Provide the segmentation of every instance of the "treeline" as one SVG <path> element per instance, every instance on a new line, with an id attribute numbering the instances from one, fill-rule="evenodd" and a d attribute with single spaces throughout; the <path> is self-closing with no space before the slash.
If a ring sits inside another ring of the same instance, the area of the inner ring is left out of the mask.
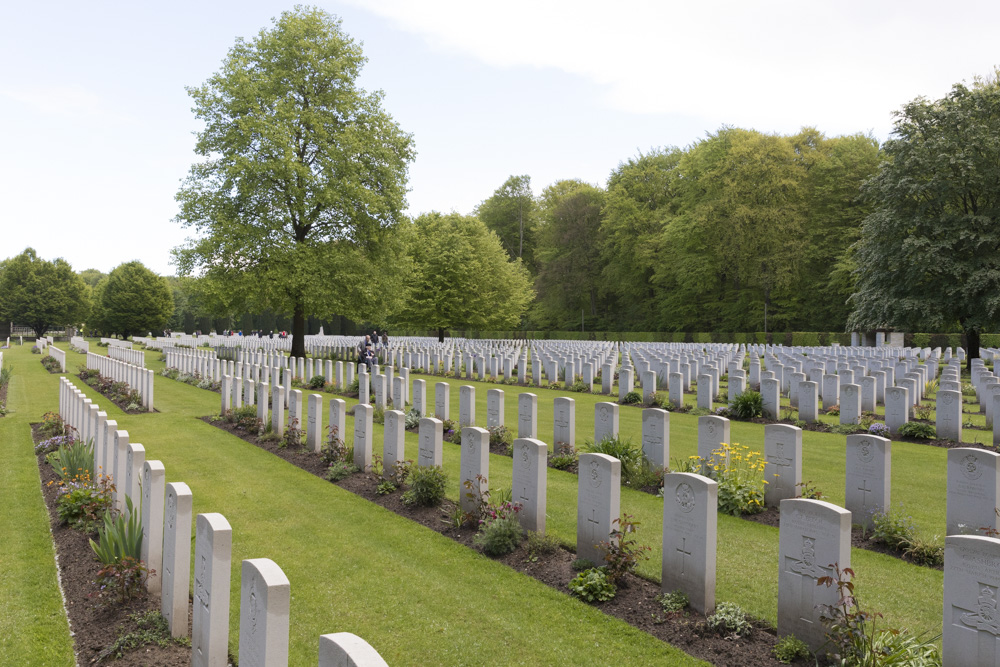
<path id="1" fill-rule="evenodd" d="M 862 221 L 870 210 L 859 199 L 861 184 L 875 173 L 881 156 L 875 138 L 861 134 L 829 138 L 810 127 L 793 136 L 773 135 L 726 126 L 685 149 L 657 149 L 625 161 L 612 171 L 604 187 L 567 179 L 546 187 L 538 197 L 532 196 L 529 176 L 513 176 L 478 207 L 476 214 L 497 234 L 511 257 L 520 257 L 534 277 L 536 299 L 525 318 L 523 329 L 687 332 L 796 331 L 844 331 L 850 308 L 846 301 L 854 290 L 851 246 L 859 237 Z"/>

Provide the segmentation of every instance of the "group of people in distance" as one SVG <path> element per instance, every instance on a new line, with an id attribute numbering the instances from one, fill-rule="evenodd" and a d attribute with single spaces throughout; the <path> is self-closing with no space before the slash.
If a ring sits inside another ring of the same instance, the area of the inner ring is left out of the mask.
<path id="1" fill-rule="evenodd" d="M 366 335 L 364 339 L 359 342 L 357 349 L 359 363 L 365 363 L 368 367 L 370 372 L 372 371 L 377 359 L 376 355 L 378 351 L 388 346 L 388 336 L 384 330 L 380 336 L 375 330 L 370 334 Z"/>

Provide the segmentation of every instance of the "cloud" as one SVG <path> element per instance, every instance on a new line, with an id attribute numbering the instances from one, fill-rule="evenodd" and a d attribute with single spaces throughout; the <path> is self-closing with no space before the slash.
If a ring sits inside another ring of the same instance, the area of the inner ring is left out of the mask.
<path id="1" fill-rule="evenodd" d="M 802 124 L 853 126 L 855 131 L 889 126 L 891 112 L 918 95 L 943 97 L 952 83 L 991 72 L 996 61 L 991 31 L 1000 18 L 1000 3 L 960 1 L 942 13 L 939 4 L 919 0 L 902 6 L 849 0 L 842 2 L 765 1 L 753 3 L 718 0 L 696 3 L 649 1 L 620 2 L 512 0 L 501 4 L 446 0 L 415 3 L 410 0 L 381 0 L 377 3 L 350 1 L 392 22 L 398 29 L 422 36 L 432 50 L 463 55 L 498 68 L 529 67 L 554 69 L 589 80 L 603 89 L 602 103 L 609 108 L 634 114 L 676 114 L 717 119 L 723 122 L 780 126 Z"/>

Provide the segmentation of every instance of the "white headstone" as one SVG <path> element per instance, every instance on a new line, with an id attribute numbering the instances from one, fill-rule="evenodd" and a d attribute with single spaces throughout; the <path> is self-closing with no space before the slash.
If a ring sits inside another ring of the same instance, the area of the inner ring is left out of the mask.
<path id="1" fill-rule="evenodd" d="M 405 459 L 405 413 L 400 410 L 387 410 L 384 417 L 383 468 L 383 477 L 388 478 L 393 472 L 394 467 Z"/>
<path id="2" fill-rule="evenodd" d="M 466 426 L 474 426 L 476 421 L 475 398 L 475 387 L 470 385 L 464 385 L 460 387 L 459 428 Z"/>
<path id="3" fill-rule="evenodd" d="M 610 534 L 616 527 L 614 523 L 620 516 L 621 464 L 619 460 L 608 455 L 596 453 L 582 453 L 579 457 L 577 531 L 577 557 L 588 560 L 597 565 L 603 565 L 605 551 L 599 543 L 608 541 Z"/>
<path id="4" fill-rule="evenodd" d="M 997 470 L 1000 454 L 976 448 L 951 448 L 947 453 L 947 535 L 970 534 L 982 534 L 983 529 L 996 529 L 998 525 L 996 511 L 1000 494 L 1000 478 Z"/>
<path id="5" fill-rule="evenodd" d="M 419 437 L 417 467 L 443 466 L 443 422 L 435 418 L 422 418 L 419 423 Z"/>
<path id="6" fill-rule="evenodd" d="M 280 567 L 269 558 L 243 559 L 241 570 L 241 590 L 239 644 L 239 664 L 243 667 L 288 667 L 290 594 L 290 583 Z"/>
<path id="7" fill-rule="evenodd" d="M 435 386 L 435 398 L 434 417 L 439 420 L 444 421 L 450 419 L 450 385 L 446 382 L 438 382 Z"/>
<path id="8" fill-rule="evenodd" d="M 186 637 L 188 633 L 188 595 L 190 583 L 191 555 L 191 530 L 193 497 L 190 489 L 186 483 L 176 482 L 166 484 L 164 520 L 161 604 L 161 613 L 166 620 L 172 637 Z"/>
<path id="9" fill-rule="evenodd" d="M 817 586 L 817 578 L 836 575 L 832 564 L 842 569 L 850 567 L 851 512 L 823 501 L 797 498 L 783 500 L 780 505 L 778 598 L 778 621 L 777 628 L 779 637 L 793 635 L 807 644 L 812 651 L 819 651 L 826 641 L 826 630 L 819 617 L 823 612 L 820 605 L 836 605 L 839 597 L 837 587 Z"/>
<path id="10" fill-rule="evenodd" d="M 1000 540 L 985 536 L 951 535 L 945 538 L 942 651 L 943 665 L 994 666 L 1000 663 L 1000 613 L 998 609 L 998 592 L 1000 588 Z"/>
<path id="11" fill-rule="evenodd" d="M 730 443 L 730 420 L 717 416 L 708 415 L 698 417 L 698 455 L 705 461 L 711 458 L 712 452 L 720 447 L 721 443 Z"/>
<path id="12" fill-rule="evenodd" d="M 715 607 L 718 484 L 709 478 L 689 473 L 668 473 L 664 478 L 663 552 L 661 579 L 663 593 L 682 591 L 688 595 L 690 606 L 699 613 L 710 615 Z"/>
<path id="13" fill-rule="evenodd" d="M 767 483 L 764 492 L 764 503 L 770 507 L 777 507 L 782 500 L 796 497 L 802 480 L 802 432 L 800 428 L 784 424 L 767 424 L 765 428 L 765 456 L 764 479 Z"/>
<path id="14" fill-rule="evenodd" d="M 962 394 L 958 391 L 950 391 L 938 390 L 936 398 L 936 432 L 938 438 L 961 442 L 962 436 Z"/>
<path id="15" fill-rule="evenodd" d="M 519 521 L 524 529 L 541 533 L 545 533 L 546 489 L 547 457 L 548 446 L 539 440 L 528 438 L 517 438 L 513 444 L 513 463 L 512 486 L 513 501 L 521 504 L 522 509 L 518 514 Z"/>
<path id="16" fill-rule="evenodd" d="M 504 391 L 499 389 L 491 389 L 487 391 L 487 428 L 492 428 L 505 425 L 504 403 L 505 395 Z"/>
<path id="17" fill-rule="evenodd" d="M 228 663 L 228 649 L 232 536 L 231 526 L 223 515 L 216 513 L 198 514 L 196 521 L 196 538 L 194 568 L 194 595 L 192 621 L 192 667 L 212 667 L 223 666 Z"/>
<path id="18" fill-rule="evenodd" d="M 353 464 L 362 471 L 366 471 L 371 467 L 373 446 L 373 416 L 374 410 L 373 406 L 358 403 L 354 409 Z"/>
<path id="19" fill-rule="evenodd" d="M 599 443 L 608 438 L 614 438 L 618 437 L 619 425 L 619 404 L 610 402 L 598 402 L 595 407 L 594 442 Z"/>
<path id="20" fill-rule="evenodd" d="M 461 469 L 459 489 L 460 504 L 464 512 L 472 512 L 477 510 L 482 496 L 488 489 L 489 461 L 489 432 L 485 429 L 474 427 L 467 427 L 462 429 L 461 461 Z"/>
<path id="21" fill-rule="evenodd" d="M 319 640 L 319 667 L 389 667 L 377 651 L 361 638 L 351 633 L 335 633 L 321 636 Z"/>
<path id="22" fill-rule="evenodd" d="M 885 438 L 866 434 L 846 436 L 846 477 L 845 508 L 852 513 L 854 523 L 860 524 L 867 529 L 874 514 L 888 510 L 890 503 L 891 471 L 891 441 Z"/>
<path id="23" fill-rule="evenodd" d="M 567 397 L 556 397 L 554 401 L 554 421 L 553 442 L 554 452 L 562 451 L 568 447 L 570 451 L 575 450 L 575 400 Z"/>
<path id="24" fill-rule="evenodd" d="M 518 427 L 517 434 L 519 438 L 527 438 L 532 439 L 537 436 L 537 395 L 532 393 L 522 393 L 518 395 Z"/>
<path id="25" fill-rule="evenodd" d="M 144 461 L 142 476 L 142 501 L 141 514 L 143 529 L 143 535 L 141 547 L 141 560 L 145 562 L 150 571 L 146 584 L 148 591 L 152 594 L 159 594 L 162 586 L 164 500 L 165 488 L 165 469 L 161 461 Z"/>

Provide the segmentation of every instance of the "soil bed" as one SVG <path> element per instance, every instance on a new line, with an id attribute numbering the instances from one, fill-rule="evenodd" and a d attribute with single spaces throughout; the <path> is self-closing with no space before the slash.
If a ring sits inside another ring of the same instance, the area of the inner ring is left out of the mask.
<path id="1" fill-rule="evenodd" d="M 777 640 L 775 629 L 761 621 L 754 621 L 754 630 L 748 638 L 729 639 L 708 628 L 702 615 L 689 611 L 672 615 L 664 614 L 656 597 L 662 593 L 658 584 L 632 575 L 626 575 L 626 585 L 619 587 L 616 597 L 611 601 L 593 605 L 598 609 L 679 648 L 691 655 L 719 666 L 780 665 L 771 652 Z M 336 483 L 340 487 L 476 550 L 472 540 L 477 531 L 464 527 L 455 527 L 452 518 L 455 508 L 454 502 L 446 501 L 439 507 L 411 507 L 402 503 L 400 491 L 380 496 L 375 493 L 376 478 L 369 473 L 358 472 Z M 497 560 L 568 595 L 568 582 L 578 574 L 571 566 L 576 557 L 574 552 L 559 547 L 554 554 L 530 556 L 523 542 L 515 552 Z M 201 417 L 204 421 L 233 434 L 321 478 L 325 477 L 326 469 L 319 457 L 302 446 L 278 447 L 276 442 L 263 441 L 223 421 L 214 421 L 209 417 Z M 792 664 L 809 664 L 803 660 Z"/>
<path id="2" fill-rule="evenodd" d="M 37 456 L 44 500 L 50 516 L 50 526 L 56 549 L 60 580 L 66 608 L 74 638 L 74 649 L 78 665 L 109 664 L 118 667 L 144 667 L 150 665 L 169 667 L 180 667 L 190 665 L 192 648 L 171 642 L 164 646 L 151 644 L 137 648 L 116 659 L 109 657 L 97 662 L 100 655 L 122 635 L 140 631 L 131 615 L 160 610 L 160 598 L 144 593 L 139 597 L 123 604 L 110 603 L 102 604 L 93 596 L 99 587 L 95 583 L 100 566 L 89 544 L 90 537 L 96 539 L 96 534 L 86 534 L 61 523 L 56 512 L 58 476 L 42 454 Z M 37 431 L 37 424 L 32 424 L 34 443 L 40 441 Z M 189 625 L 191 612 L 189 601 Z"/>

